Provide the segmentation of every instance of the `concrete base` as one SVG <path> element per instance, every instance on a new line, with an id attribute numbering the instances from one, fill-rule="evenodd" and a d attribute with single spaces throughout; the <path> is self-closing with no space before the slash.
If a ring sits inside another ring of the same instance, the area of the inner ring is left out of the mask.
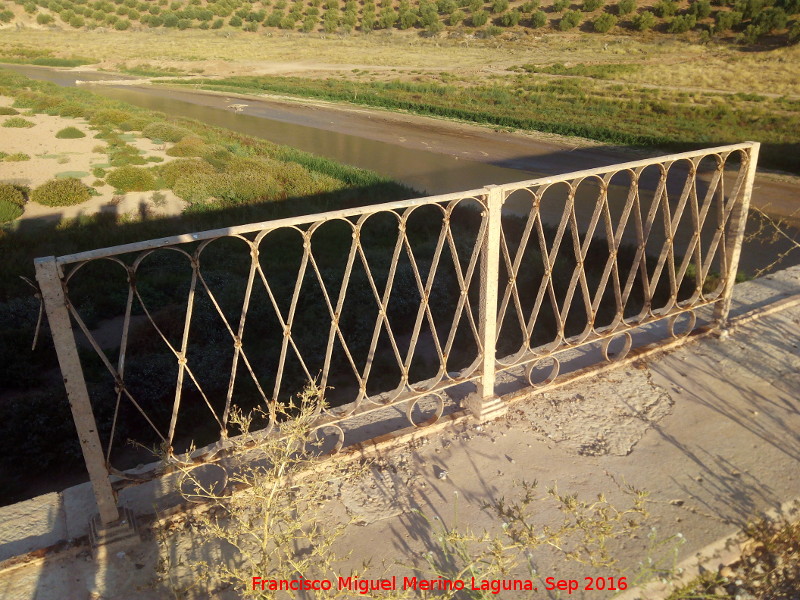
<path id="1" fill-rule="evenodd" d="M 489 398 L 482 398 L 476 393 L 467 397 L 462 401 L 462 405 L 468 410 L 475 419 L 482 423 L 492 421 L 505 415 L 508 410 L 508 404 L 496 396 Z"/>
<path id="2" fill-rule="evenodd" d="M 126 550 L 138 544 L 141 540 L 134 513 L 130 509 L 120 508 L 121 517 L 119 521 L 109 524 L 103 524 L 100 520 L 99 515 L 95 515 L 90 522 L 90 541 L 93 553 L 96 558 Z"/>

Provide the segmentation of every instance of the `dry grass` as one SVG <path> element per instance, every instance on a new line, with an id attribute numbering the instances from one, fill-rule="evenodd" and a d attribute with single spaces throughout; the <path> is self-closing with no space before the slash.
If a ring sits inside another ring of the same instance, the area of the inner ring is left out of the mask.
<path id="1" fill-rule="evenodd" d="M 93 56 L 99 60 L 101 69 L 121 69 L 128 63 L 147 62 L 156 67 L 171 67 L 210 75 L 261 74 L 290 74 L 308 77 L 337 74 L 347 78 L 368 75 L 379 79 L 417 76 L 421 73 L 446 71 L 454 75 L 485 78 L 494 75 L 505 76 L 505 70 L 523 64 L 606 64 L 621 63 L 637 65 L 635 70 L 614 75 L 612 79 L 633 83 L 676 88 L 800 96 L 800 45 L 761 52 L 746 52 L 735 46 L 699 45 L 659 36 L 639 37 L 574 34 L 527 34 L 513 40 L 425 39 L 412 32 L 376 32 L 370 35 L 332 36 L 277 33 L 269 37 L 241 32 L 221 32 L 154 30 L 129 32 L 38 31 L 34 37 L 25 31 L 0 31 L 0 46 L 18 44 L 37 49 L 68 49 L 69 55 Z"/>

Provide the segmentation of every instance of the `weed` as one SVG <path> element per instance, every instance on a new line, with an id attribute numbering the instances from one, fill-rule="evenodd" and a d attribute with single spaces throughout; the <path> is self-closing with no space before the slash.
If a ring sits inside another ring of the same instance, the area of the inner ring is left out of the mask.
<path id="1" fill-rule="evenodd" d="M 57 132 L 55 137 L 59 139 L 75 139 L 87 137 L 85 133 L 79 129 L 73 126 L 69 126 Z"/>
<path id="2" fill-rule="evenodd" d="M 78 179 L 73 177 L 68 177 L 61 179 L 53 179 L 35 188 L 31 193 L 30 199 L 40 204 L 48 206 L 69 206 L 79 204 L 87 201 L 90 197 L 89 188 Z"/>
<path id="3" fill-rule="evenodd" d="M 20 152 L 9 154 L 2 158 L 5 162 L 16 162 L 27 161 L 31 159 L 30 155 Z"/>
<path id="4" fill-rule="evenodd" d="M 247 416 L 235 410 L 230 419 L 242 433 L 232 443 L 234 469 L 228 480 L 208 482 L 202 475 L 203 467 L 197 469 L 191 464 L 179 465 L 181 476 L 179 489 L 187 501 L 204 503 L 201 509 L 187 525 L 202 542 L 215 547 L 224 546 L 235 549 L 237 561 L 211 564 L 205 561 L 185 561 L 195 580 L 211 590 L 225 585 L 242 591 L 247 598 L 276 598 L 278 593 L 252 585 L 254 573 L 268 573 L 272 580 L 294 580 L 299 573 L 304 579 L 337 580 L 344 558 L 336 552 L 334 545 L 346 530 L 346 523 L 320 518 L 320 513 L 341 482 L 357 477 L 367 466 L 343 461 L 328 461 L 320 468 L 320 444 L 314 441 L 318 411 L 324 404 L 322 391 L 311 386 L 286 406 L 276 405 L 274 415 L 280 423 L 280 429 L 270 435 L 251 431 L 254 421 L 270 417 L 262 411 Z M 317 598 L 346 597 L 348 590 L 337 591 L 335 585 L 332 590 L 314 593 Z M 161 570 L 172 583 L 179 581 L 177 573 L 164 563 Z M 164 545 L 169 543 L 168 532 L 161 530 L 158 535 Z"/>
<path id="5" fill-rule="evenodd" d="M 132 166 L 123 166 L 109 173 L 106 178 L 107 183 L 124 192 L 135 191 L 143 191 L 152 190 L 156 184 L 154 175 L 148 169 Z"/>
<path id="6" fill-rule="evenodd" d="M 3 122 L 2 126 L 8 128 L 32 128 L 36 124 L 21 117 L 11 117 Z"/>

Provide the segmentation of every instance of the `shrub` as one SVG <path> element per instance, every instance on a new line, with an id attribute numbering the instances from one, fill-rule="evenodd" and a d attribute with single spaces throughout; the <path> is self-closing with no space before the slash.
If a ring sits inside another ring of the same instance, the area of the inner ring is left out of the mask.
<path id="1" fill-rule="evenodd" d="M 57 114 L 61 116 L 70 117 L 84 117 L 87 113 L 86 108 L 78 103 L 70 102 L 63 102 L 57 106 Z"/>
<path id="2" fill-rule="evenodd" d="M 39 13 L 37 16 L 36 20 L 38 24 L 42 25 L 46 25 L 52 22 L 53 21 L 53 17 L 51 15 L 43 13 Z"/>
<path id="3" fill-rule="evenodd" d="M 559 29 L 562 31 L 566 31 L 574 28 L 578 26 L 582 19 L 580 12 L 576 11 L 568 11 L 562 18 L 559 23 Z"/>
<path id="4" fill-rule="evenodd" d="M 547 23 L 547 17 L 543 10 L 538 10 L 531 14 L 531 28 L 539 28 L 545 26 Z"/>
<path id="5" fill-rule="evenodd" d="M 668 27 L 668 33 L 684 33 L 694 28 L 696 24 L 696 19 L 694 15 L 688 14 L 680 15 L 673 18 Z"/>
<path id="6" fill-rule="evenodd" d="M 413 10 L 400 10 L 399 15 L 399 29 L 408 29 L 412 27 L 417 23 L 418 17 L 417 13 Z M 327 25 L 327 19 L 326 22 Z"/>
<path id="7" fill-rule="evenodd" d="M 607 32 L 616 25 L 617 21 L 616 17 L 608 13 L 604 13 L 597 18 L 593 23 L 593 28 L 596 32 L 603 33 Z"/>
<path id="8" fill-rule="evenodd" d="M 3 127 L 12 128 L 30 128 L 36 125 L 32 122 L 20 117 L 12 117 L 3 122 Z"/>
<path id="9" fill-rule="evenodd" d="M 785 28 L 788 20 L 785 11 L 780 8 L 767 8 L 757 14 L 753 20 L 753 24 L 765 33 L 769 33 L 775 30 L 781 30 Z"/>
<path id="10" fill-rule="evenodd" d="M 636 0 L 620 0 L 617 6 L 619 15 L 626 15 L 631 13 L 635 11 L 636 7 Z"/>
<path id="11" fill-rule="evenodd" d="M 93 113 L 90 119 L 90 122 L 95 125 L 105 126 L 108 125 L 119 126 L 119 125 L 132 117 L 131 113 L 127 111 L 116 109 L 102 109 Z"/>
<path id="12" fill-rule="evenodd" d="M 788 41 L 792 44 L 800 42 L 800 20 L 794 22 L 788 33 Z"/>
<path id="13" fill-rule="evenodd" d="M 458 25 L 464 21 L 465 15 L 464 11 L 457 9 L 450 14 L 448 21 L 449 25 L 454 26 Z"/>
<path id="14" fill-rule="evenodd" d="M 711 4 L 709 0 L 698 0 L 690 4 L 688 13 L 694 15 L 698 19 L 707 18 L 711 13 Z"/>
<path id="15" fill-rule="evenodd" d="M 191 157 L 202 156 L 208 149 L 208 145 L 199 137 L 190 135 L 183 138 L 173 146 L 167 150 L 166 154 L 175 157 Z"/>
<path id="16" fill-rule="evenodd" d="M 106 178 L 106 182 L 117 189 L 125 192 L 132 191 L 145 191 L 155 189 L 155 178 L 149 170 L 140 167 L 132 166 L 125 166 L 117 169 L 110 173 Z"/>
<path id="17" fill-rule="evenodd" d="M 89 188 L 82 182 L 78 179 L 70 177 L 60 179 L 53 179 L 37 187 L 31 192 L 30 199 L 40 204 L 48 206 L 69 206 L 79 204 L 89 200 L 90 196 Z"/>
<path id="18" fill-rule="evenodd" d="M 217 173 L 213 166 L 204 160 L 198 159 L 179 159 L 164 164 L 157 167 L 157 171 L 160 176 L 168 187 L 173 188 L 177 181 L 183 177 L 197 173 L 202 174 L 213 174 Z"/>
<path id="19" fill-rule="evenodd" d="M 177 180 L 173 186 L 173 190 L 178 196 L 191 203 L 201 202 L 210 198 L 214 197 L 227 204 L 243 204 L 256 201 L 273 200 L 280 196 L 281 188 L 273 178 L 262 168 L 256 169 L 245 169 L 233 172 L 220 173 L 203 173 L 197 172 L 185 175 Z"/>
<path id="20" fill-rule="evenodd" d="M 15 115 L 19 114 L 19 111 L 11 107 L 0 107 L 0 115 Z"/>
<path id="21" fill-rule="evenodd" d="M 471 24 L 475 27 L 479 27 L 485 25 L 488 20 L 488 13 L 484 10 L 480 10 L 476 12 L 471 16 Z"/>
<path id="22" fill-rule="evenodd" d="M 493 14 L 498 14 L 505 11 L 509 8 L 509 4 L 508 0 L 494 0 L 492 4 L 491 10 Z"/>
<path id="23" fill-rule="evenodd" d="M 560 13 L 567 9 L 570 4 L 570 0 L 554 0 L 552 7 L 553 11 Z"/>
<path id="24" fill-rule="evenodd" d="M 55 137 L 58 139 L 75 139 L 82 138 L 86 137 L 85 133 L 79 129 L 73 126 L 69 126 L 57 132 Z"/>
<path id="25" fill-rule="evenodd" d="M 510 27 L 515 26 L 519 23 L 521 17 L 521 13 L 516 9 L 504 14 L 501 18 L 501 24 L 506 27 Z"/>
<path id="26" fill-rule="evenodd" d="M 6 183 L 0 183 L 0 201 L 10 204 L 14 204 L 19 207 L 23 207 L 25 203 L 25 196 L 20 186 Z"/>
<path id="27" fill-rule="evenodd" d="M 17 204 L 10 202 L 0 198 L 0 223 L 4 223 L 12 221 L 16 219 L 22 215 L 24 211 L 22 207 Z"/>
<path id="28" fill-rule="evenodd" d="M 524 13 L 531 13 L 535 10 L 539 8 L 540 4 L 539 0 L 528 0 L 522 4 L 519 10 Z"/>
<path id="29" fill-rule="evenodd" d="M 145 116 L 134 116 L 122 122 L 118 126 L 121 130 L 126 132 L 133 131 L 141 131 L 145 127 L 152 122 L 152 119 Z"/>
<path id="30" fill-rule="evenodd" d="M 742 19 L 742 13 L 737 11 L 718 11 L 715 16 L 715 27 L 717 32 L 724 32 L 741 23 Z"/>
<path id="31" fill-rule="evenodd" d="M 634 28 L 640 31 L 646 31 L 651 29 L 655 24 L 656 20 L 655 16 L 652 12 L 648 11 L 644 11 L 634 16 L 632 21 Z"/>
<path id="32" fill-rule="evenodd" d="M 672 0 L 660 0 L 654 7 L 654 13 L 659 17 L 663 18 L 675 15 L 677 11 L 677 4 Z"/>
<path id="33" fill-rule="evenodd" d="M 27 154 L 19 152 L 11 154 L 5 156 L 3 160 L 10 162 L 18 162 L 30 160 L 31 157 Z"/>
<path id="34" fill-rule="evenodd" d="M 189 130 L 172 124 L 165 121 L 158 121 L 149 124 L 142 129 L 142 135 L 152 140 L 158 140 L 166 142 L 177 142 L 192 133 Z"/>
<path id="35" fill-rule="evenodd" d="M 581 10 L 584 12 L 593 12 L 603 6 L 603 0 L 584 0 Z"/>

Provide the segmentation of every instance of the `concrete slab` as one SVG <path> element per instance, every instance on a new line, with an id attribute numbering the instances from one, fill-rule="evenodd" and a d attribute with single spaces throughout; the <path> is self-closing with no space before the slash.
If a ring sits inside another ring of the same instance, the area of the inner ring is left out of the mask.
<path id="1" fill-rule="evenodd" d="M 60 493 L 51 493 L 3 508 L 2 515 L 2 526 L 0 526 L 0 561 L 41 548 L 55 544 L 66 538 L 66 521 L 64 512 L 62 508 L 62 497 Z"/>

